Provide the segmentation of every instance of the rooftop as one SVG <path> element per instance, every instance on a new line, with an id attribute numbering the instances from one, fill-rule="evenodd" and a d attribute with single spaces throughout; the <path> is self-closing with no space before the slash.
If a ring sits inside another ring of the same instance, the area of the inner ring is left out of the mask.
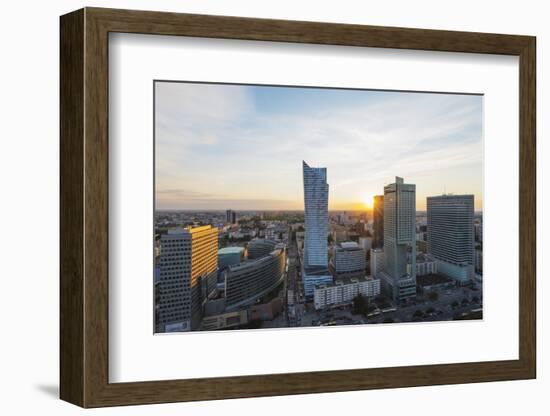
<path id="1" fill-rule="evenodd" d="M 269 253 L 268 255 L 254 259 L 245 259 L 237 264 L 231 265 L 228 267 L 231 272 L 237 271 L 251 267 L 254 267 L 272 259 L 274 257 L 279 256 L 283 252 L 283 248 L 277 248 Z"/>
<path id="2" fill-rule="evenodd" d="M 440 199 L 451 199 L 455 198 L 460 199 L 468 198 L 473 200 L 475 195 L 471 194 L 460 194 L 444 193 L 446 194 L 432 196 L 428 196 L 427 199 L 435 200 Z"/>
<path id="3" fill-rule="evenodd" d="M 237 246 L 234 246 L 230 247 L 226 247 L 218 250 L 218 255 L 231 254 L 240 254 L 244 252 L 244 248 L 242 247 Z"/>
<path id="4" fill-rule="evenodd" d="M 304 271 L 302 272 L 308 276 L 321 276 L 330 275 L 330 273 L 328 269 L 328 265 L 327 267 L 321 266 L 304 266 Z"/>
<path id="5" fill-rule="evenodd" d="M 434 258 L 427 254 L 423 253 L 419 253 L 416 257 L 416 261 L 417 263 L 434 262 L 435 260 Z"/>
<path id="6" fill-rule="evenodd" d="M 453 281 L 452 279 L 446 277 L 439 274 L 427 274 L 429 275 L 419 276 L 416 277 L 417 285 L 422 286 L 430 286 L 436 284 L 440 284 L 449 283 Z"/>
<path id="7" fill-rule="evenodd" d="M 212 225 L 207 225 L 203 226 L 199 226 L 195 227 L 190 226 L 185 228 L 179 227 L 173 228 L 168 230 L 167 234 L 173 235 L 184 234 L 192 234 L 201 232 L 206 231 L 212 229 Z"/>
<path id="8" fill-rule="evenodd" d="M 355 249 L 359 248 L 358 244 L 356 242 L 352 241 L 349 241 L 345 242 L 341 242 L 340 244 L 341 248 L 346 249 Z"/>
<path id="9" fill-rule="evenodd" d="M 210 225 L 205 225 L 204 226 L 188 227 L 186 228 L 191 234 L 201 232 L 212 229 L 212 226 Z"/>
<path id="10" fill-rule="evenodd" d="M 363 276 L 365 277 L 340 278 L 336 279 L 332 284 L 325 283 L 317 285 L 315 286 L 318 288 L 325 288 L 335 286 L 340 286 L 359 283 L 369 281 L 377 280 L 378 279 L 374 279 L 370 276 Z"/>

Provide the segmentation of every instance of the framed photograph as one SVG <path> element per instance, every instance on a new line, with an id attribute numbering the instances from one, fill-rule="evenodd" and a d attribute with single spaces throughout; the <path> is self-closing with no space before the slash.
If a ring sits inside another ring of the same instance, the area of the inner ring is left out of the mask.
<path id="1" fill-rule="evenodd" d="M 89 8 L 61 16 L 61 140 L 60 397 L 83 407 L 93 407 L 525 379 L 536 378 L 536 312 L 535 37 L 525 36 Z"/>

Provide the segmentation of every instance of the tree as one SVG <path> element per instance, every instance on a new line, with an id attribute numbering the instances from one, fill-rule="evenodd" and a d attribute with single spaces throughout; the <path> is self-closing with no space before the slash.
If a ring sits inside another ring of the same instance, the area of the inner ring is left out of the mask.
<path id="1" fill-rule="evenodd" d="M 437 292 L 433 291 L 428 294 L 428 299 L 431 301 L 437 301 L 439 298 L 439 294 Z"/>

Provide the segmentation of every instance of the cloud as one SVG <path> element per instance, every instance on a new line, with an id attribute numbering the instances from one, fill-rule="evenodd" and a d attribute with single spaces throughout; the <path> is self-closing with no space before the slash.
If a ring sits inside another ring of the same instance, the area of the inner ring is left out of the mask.
<path id="1" fill-rule="evenodd" d="M 310 101 L 286 108 L 284 99 L 280 99 L 276 108 L 262 108 L 255 99 L 255 87 L 167 83 L 157 90 L 157 186 L 220 195 L 232 201 L 291 201 L 294 207 L 302 199 L 301 159 L 306 160 L 314 166 L 327 166 L 332 201 L 357 200 L 363 194 L 381 193 L 384 184 L 391 182 L 396 175 L 424 182 L 417 184 L 417 193 L 441 191 L 439 182 L 447 184 L 450 192 L 460 185 L 457 178 L 469 176 L 472 192 L 481 192 L 482 159 L 482 96 L 434 94 L 365 92 L 363 98 L 338 101 L 326 90 Z M 193 198 L 178 198 L 184 204 Z M 300 94 L 294 89 L 291 94 Z"/>

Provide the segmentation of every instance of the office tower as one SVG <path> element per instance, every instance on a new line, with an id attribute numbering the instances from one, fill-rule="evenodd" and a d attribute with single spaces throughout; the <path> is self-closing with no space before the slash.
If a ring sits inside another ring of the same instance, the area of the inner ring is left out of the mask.
<path id="1" fill-rule="evenodd" d="M 230 209 L 228 210 L 226 210 L 226 222 L 230 224 L 236 224 L 236 212 Z"/>
<path id="2" fill-rule="evenodd" d="M 474 221 L 474 227 L 475 241 L 481 243 L 483 242 L 483 221 L 482 217 Z"/>
<path id="3" fill-rule="evenodd" d="M 366 252 L 369 252 L 373 247 L 373 238 L 371 237 L 359 237 L 359 246 L 363 248 Z"/>
<path id="4" fill-rule="evenodd" d="M 378 195 L 374 196 L 373 209 L 373 248 L 382 248 L 384 240 L 384 195 Z"/>
<path id="5" fill-rule="evenodd" d="M 226 311 L 231 311 L 241 307 L 251 305 L 257 302 L 259 298 L 265 295 L 274 289 L 283 281 L 284 277 L 286 262 L 286 248 L 284 244 L 279 244 L 269 253 L 259 258 L 252 260 L 247 260 L 239 264 L 229 266 L 224 276 L 225 286 L 225 302 Z"/>
<path id="6" fill-rule="evenodd" d="M 218 268 L 220 271 L 230 266 L 240 264 L 244 259 L 245 249 L 242 247 L 226 247 L 218 250 Z"/>
<path id="7" fill-rule="evenodd" d="M 357 233 L 360 237 L 364 237 L 368 235 L 367 232 L 367 225 L 364 220 L 360 220 L 357 222 L 351 227 L 350 228 Z"/>
<path id="8" fill-rule="evenodd" d="M 338 214 L 337 217 L 337 221 L 339 225 L 347 225 L 352 223 L 352 218 L 350 214 L 345 211 L 343 212 Z"/>
<path id="9" fill-rule="evenodd" d="M 475 263 L 474 252 L 474 226 L 473 222 L 474 212 L 474 195 L 442 195 L 427 198 L 428 244 L 428 253 L 438 261 L 438 272 L 454 279 L 461 285 L 469 283 L 473 277 L 473 272 Z"/>
<path id="10" fill-rule="evenodd" d="M 483 270 L 483 254 L 482 249 L 478 247 L 475 251 L 475 271 L 480 274 L 482 274 Z"/>
<path id="11" fill-rule="evenodd" d="M 378 278 L 381 271 L 383 271 L 385 262 L 384 259 L 384 254 L 383 249 L 377 248 L 373 248 L 370 252 L 370 267 L 371 277 Z"/>
<path id="12" fill-rule="evenodd" d="M 417 252 L 423 253 L 427 253 L 427 241 L 419 240 L 416 241 Z M 427 236 L 427 233 L 426 234 Z"/>
<path id="13" fill-rule="evenodd" d="M 217 274 L 218 230 L 209 225 L 194 228 L 190 227 L 183 229 L 179 228 L 170 230 L 161 236 L 160 273 L 159 292 L 159 315 L 158 328 L 160 332 L 188 331 L 199 327 L 202 313 L 202 305 L 211 291 L 215 288 Z"/>
<path id="14" fill-rule="evenodd" d="M 366 251 L 355 242 L 342 242 L 335 247 L 333 257 L 331 263 L 331 268 L 335 278 L 342 278 L 346 277 L 350 278 L 355 277 L 364 277 L 366 273 Z"/>
<path id="15" fill-rule="evenodd" d="M 250 241 L 247 246 L 247 255 L 248 259 L 255 259 L 263 257 L 267 255 L 273 251 L 278 244 L 274 241 L 266 239 L 261 239 L 257 238 Z"/>
<path id="16" fill-rule="evenodd" d="M 412 184 L 405 184 L 402 178 L 396 177 L 395 182 L 384 187 L 384 269 L 382 273 L 382 281 L 386 294 L 396 300 L 401 300 L 416 295 L 416 225 L 415 221 L 416 213 L 416 186 Z M 408 265 L 407 255 L 410 251 L 411 266 Z"/>
<path id="17" fill-rule="evenodd" d="M 342 242 L 349 241 L 349 235 L 348 228 L 345 226 L 340 225 L 336 224 L 331 224 L 330 227 L 330 235 L 333 241 L 333 242 L 338 243 Z"/>
<path id="18" fill-rule="evenodd" d="M 329 187 L 327 180 L 326 168 L 311 168 L 304 160 L 303 165 L 304 197 L 305 217 L 304 252 L 304 270 L 303 277 L 306 297 L 313 297 L 313 288 L 315 284 L 320 283 L 332 282 L 332 277 L 328 270 L 328 246 L 327 242 L 328 234 L 328 197 Z"/>
<path id="19" fill-rule="evenodd" d="M 306 162 L 303 162 L 304 197 L 305 213 L 305 260 L 306 266 L 312 266 L 327 267 L 328 263 L 327 239 L 328 235 L 328 193 L 329 187 L 327 180 L 326 168 L 313 168 L 308 166 Z"/>
<path id="20" fill-rule="evenodd" d="M 421 253 L 416 255 L 416 276 L 422 276 L 434 274 L 437 274 L 437 261 L 433 257 L 425 253 Z"/>

